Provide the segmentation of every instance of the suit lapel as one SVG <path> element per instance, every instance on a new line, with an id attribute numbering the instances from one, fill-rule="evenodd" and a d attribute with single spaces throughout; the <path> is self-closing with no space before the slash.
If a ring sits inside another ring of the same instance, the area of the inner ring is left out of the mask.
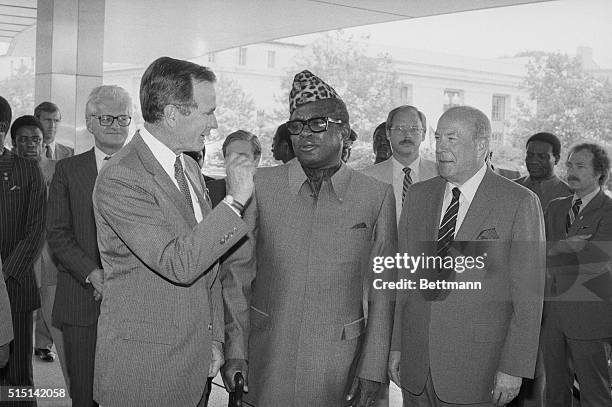
<path id="1" fill-rule="evenodd" d="M 145 169 L 153 175 L 154 180 L 162 191 L 166 194 L 190 227 L 194 227 L 196 223 L 195 215 L 187 203 L 184 197 L 143 140 L 138 131 L 133 138 L 134 147 Z"/>
<path id="2" fill-rule="evenodd" d="M 600 190 L 584 209 L 579 213 L 574 222 L 571 226 L 567 234 L 569 238 L 569 236 L 577 235 L 581 228 L 586 225 L 592 223 L 592 215 L 596 215 L 597 211 L 601 208 L 604 203 L 604 193 Z M 570 202 L 569 206 L 565 212 L 567 218 L 570 209 L 573 198 L 574 197 L 570 197 Z"/>
<path id="3" fill-rule="evenodd" d="M 97 165 L 96 161 L 95 152 L 93 148 L 82 156 L 84 163 L 83 167 L 84 171 L 83 177 L 76 177 L 83 180 L 83 187 L 85 191 L 93 192 L 94 187 L 97 176 Z"/>
<path id="4" fill-rule="evenodd" d="M 431 204 L 424 202 L 424 207 L 425 209 L 423 219 L 433 219 L 434 222 L 430 229 L 432 234 L 428 237 L 432 241 L 437 241 L 437 237 L 441 219 L 441 213 L 446 185 L 446 181 L 440 177 L 436 182 L 433 189 L 432 189 L 429 201 Z"/>
<path id="5" fill-rule="evenodd" d="M 491 210 L 494 205 L 493 200 L 496 195 L 495 189 L 496 189 L 494 176 L 491 170 L 487 169 L 484 177 L 478 188 L 473 200 L 463 221 L 460 228 L 456 234 L 456 240 L 465 241 L 476 240 L 480 227 L 487 219 Z"/>

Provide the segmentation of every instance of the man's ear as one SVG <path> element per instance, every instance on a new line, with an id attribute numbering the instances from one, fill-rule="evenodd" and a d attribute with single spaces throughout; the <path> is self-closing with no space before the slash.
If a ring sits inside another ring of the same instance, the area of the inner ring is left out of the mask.
<path id="1" fill-rule="evenodd" d="M 86 127 L 88 131 L 92 134 L 93 134 L 93 130 L 92 123 L 93 118 L 92 117 L 88 115 L 86 118 Z"/>
<path id="2" fill-rule="evenodd" d="M 343 142 L 349 139 L 350 137 L 350 127 L 347 123 L 347 125 L 341 126 L 341 132 L 342 140 Z"/>
<path id="3" fill-rule="evenodd" d="M 554 156 L 555 159 L 554 164 L 555 165 L 557 165 L 560 159 L 560 156 Z"/>
<path id="4" fill-rule="evenodd" d="M 172 128 L 176 126 L 177 122 L 178 108 L 177 110 L 176 106 L 170 105 L 166 105 L 163 111 L 164 115 L 163 119 L 168 126 Z"/>

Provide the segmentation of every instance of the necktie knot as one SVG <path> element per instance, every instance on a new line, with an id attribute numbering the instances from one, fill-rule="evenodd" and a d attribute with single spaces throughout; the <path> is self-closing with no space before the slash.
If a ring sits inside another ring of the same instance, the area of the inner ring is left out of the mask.
<path id="1" fill-rule="evenodd" d="M 461 192 L 459 188 L 458 187 L 454 187 L 452 190 L 453 200 L 454 201 L 459 199 Z"/>
<path id="2" fill-rule="evenodd" d="M 110 160 L 111 158 L 111 156 L 105 156 L 104 161 Z"/>
<path id="3" fill-rule="evenodd" d="M 411 177 L 410 175 L 411 171 L 411 167 L 406 167 L 402 168 L 402 170 L 405 174 L 403 179 L 402 188 L 402 205 L 405 200 L 406 196 L 406 193 L 408 189 L 413 182 Z"/>
<path id="4" fill-rule="evenodd" d="M 580 198 L 578 198 L 574 203 L 572 208 L 576 215 L 580 210 L 580 208 L 582 204 L 582 202 Z"/>
<path id="5" fill-rule="evenodd" d="M 45 145 L 45 154 L 46 158 L 51 159 L 52 159 L 53 153 L 51 149 L 50 145 Z"/>
<path id="6" fill-rule="evenodd" d="M 574 223 L 579 213 L 582 202 L 580 198 L 577 198 L 572 205 L 571 209 L 568 211 L 566 219 L 566 233 L 568 233 L 571 227 Z"/>

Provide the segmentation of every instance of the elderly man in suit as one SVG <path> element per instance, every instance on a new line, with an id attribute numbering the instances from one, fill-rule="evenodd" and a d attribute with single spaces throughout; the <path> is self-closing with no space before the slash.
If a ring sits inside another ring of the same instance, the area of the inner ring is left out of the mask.
<path id="1" fill-rule="evenodd" d="M 106 407 L 131 405 L 196 406 L 203 400 L 208 377 L 214 376 L 223 362 L 223 308 L 218 270 L 218 259 L 247 233 L 248 227 L 241 217 L 241 211 L 252 193 L 254 166 L 252 160 L 240 155 L 231 155 L 226 162 L 228 194 L 218 206 L 211 210 L 200 169 L 193 160 L 184 158 L 183 152 L 201 150 L 208 135 L 217 125 L 214 112 L 216 108 L 215 75 L 208 68 L 186 61 L 161 56 L 148 67 L 141 80 L 140 99 L 145 124 L 127 145 L 112 158 L 99 174 L 94 188 L 93 201 L 104 280 L 96 346 L 94 382 L 94 399 Z"/>
<path id="2" fill-rule="evenodd" d="M 49 101 L 45 101 L 36 106 L 34 112 L 34 116 L 42 122 L 44 130 L 44 137 L 43 141 L 45 158 L 46 157 L 51 160 L 60 160 L 74 155 L 74 149 L 59 143 L 55 140 L 58 128 L 61 121 L 61 113 L 57 105 Z"/>
<path id="3" fill-rule="evenodd" d="M 103 271 L 98 248 L 92 200 L 92 194 L 97 174 L 108 161 L 123 145 L 128 135 L 132 109 L 131 97 L 124 89 L 117 86 L 105 85 L 92 89 L 86 105 L 86 127 L 94 137 L 95 145 L 91 150 L 58 162 L 49 193 L 47 221 L 47 239 L 58 268 L 57 285 L 52 315 L 53 325 L 62 330 L 72 402 L 74 406 L 96 406 L 93 397 L 94 366 L 100 295 L 103 291 Z"/>
<path id="4" fill-rule="evenodd" d="M 572 192 L 568 185 L 555 174 L 555 167 L 559 162 L 561 150 L 561 144 L 558 138 L 554 134 L 543 132 L 532 135 L 527 141 L 526 146 L 526 155 L 525 162 L 529 175 L 515 180 L 519 184 L 529 189 L 538 195 L 543 209 L 545 210 L 550 202 L 554 199 L 571 195 Z"/>
<path id="5" fill-rule="evenodd" d="M 244 217 L 255 223 L 253 235 L 236 251 L 244 250 L 248 254 L 225 261 L 222 280 L 226 311 L 226 364 L 223 371 L 225 380 L 231 391 L 235 372 L 240 371 L 246 376 L 249 391 L 247 400 L 258 407 L 305 406 L 371 405 L 386 379 L 386 368 L 392 321 L 392 305 L 383 292 L 369 289 L 372 283 L 372 257 L 396 254 L 396 228 L 392 187 L 352 170 L 341 161 L 342 146 L 350 132 L 348 112 L 345 105 L 332 88 L 308 70 L 295 75 L 290 98 L 290 120 L 286 123 L 297 158 L 282 166 L 259 169 L 255 178 L 256 194 Z"/>
<path id="6" fill-rule="evenodd" d="M 549 271 L 542 337 L 542 346 L 546 379 L 546 406 L 558 407 L 571 405 L 573 377 L 576 373 L 580 387 L 580 405 L 584 407 L 605 406 L 612 405 L 612 399 L 610 391 L 611 381 L 608 370 L 605 345 L 612 341 L 612 284 L 609 276 L 612 265 L 612 199 L 602 191 L 610 172 L 610 160 L 603 146 L 591 143 L 577 144 L 571 149 L 567 162 L 567 179 L 573 195 L 551 201 L 545 215 L 548 244 L 548 261 Z"/>
<path id="7" fill-rule="evenodd" d="M 40 297 L 34 274 L 33 265 L 40 253 L 44 236 L 46 190 L 43 177 L 36 161 L 8 152 L 0 156 L 0 256 L 3 260 L 3 274 L 11 306 L 14 337 L 7 366 L 0 370 L 0 386 L 33 386 L 32 356 L 33 342 L 33 311 L 40 307 Z M 35 126 L 21 126 L 17 129 L 11 126 L 11 138 L 14 145 L 25 142 L 32 148 L 42 141 L 42 132 Z M 35 401 L 17 403 L 21 405 L 36 405 Z"/>
<path id="8" fill-rule="evenodd" d="M 419 148 L 426 135 L 426 116 L 414 106 L 402 105 L 391 110 L 388 115 L 386 123 L 386 134 L 392 148 L 392 156 L 387 160 L 363 169 L 363 173 L 383 182 L 391 184 L 394 190 L 396 202 L 396 213 L 398 221 L 400 216 L 407 189 L 411 184 L 429 179 L 439 175 L 436 163 L 425 159 L 420 156 Z"/>
<path id="9" fill-rule="evenodd" d="M 544 264 L 544 226 L 540 204 L 535 194 L 492 172 L 485 163 L 491 133 L 489 120 L 480 110 L 466 106 L 448 109 L 439 120 L 436 132 L 436 152 L 440 176 L 412 186 L 408 190 L 399 226 L 399 252 L 413 256 L 424 255 L 443 260 L 445 264 L 420 265 L 406 274 L 406 278 L 416 283 L 416 289 L 399 292 L 389 366 L 390 376 L 403 389 L 405 406 L 506 405 L 517 395 L 524 377 L 533 377 L 538 346 L 543 298 Z M 456 265 L 471 258 L 473 263 L 469 269 L 457 269 Z"/>

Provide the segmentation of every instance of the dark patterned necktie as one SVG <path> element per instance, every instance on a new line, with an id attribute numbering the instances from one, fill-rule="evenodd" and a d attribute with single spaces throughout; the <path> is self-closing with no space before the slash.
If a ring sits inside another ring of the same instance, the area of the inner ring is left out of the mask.
<path id="1" fill-rule="evenodd" d="M 45 145 L 45 154 L 46 158 L 51 159 L 53 158 L 53 153 L 50 146 L 49 145 Z"/>
<path id="2" fill-rule="evenodd" d="M 454 240 L 456 224 L 459 206 L 460 190 L 456 186 L 452 190 L 452 199 L 446 210 L 439 228 L 437 241 L 436 256 L 444 263 L 443 259 L 448 253 L 450 247 Z M 422 293 L 425 299 L 430 301 L 435 300 L 442 300 L 446 298 L 451 290 L 431 289 L 423 290 Z M 433 277 L 429 280 L 440 280 L 451 281 L 453 269 L 442 267 L 437 270 L 437 275 L 431 275 L 436 272 L 431 269 L 428 273 Z"/>
<path id="3" fill-rule="evenodd" d="M 566 233 L 568 233 L 571 227 L 579 213 L 582 202 L 580 198 L 578 198 L 573 204 L 570 210 L 568 211 L 566 219 Z"/>
<path id="4" fill-rule="evenodd" d="M 192 199 L 184 172 L 182 163 L 179 156 L 177 156 L 174 166 L 175 174 L 175 179 L 176 179 L 180 189 L 183 194 L 188 205 L 192 211 L 194 211 Z"/>
<path id="5" fill-rule="evenodd" d="M 411 171 L 411 167 L 405 167 L 402 169 L 404 173 L 402 193 L 402 204 L 404 203 L 406 195 L 406 193 L 409 187 L 413 182 L 411 177 L 410 175 Z"/>

